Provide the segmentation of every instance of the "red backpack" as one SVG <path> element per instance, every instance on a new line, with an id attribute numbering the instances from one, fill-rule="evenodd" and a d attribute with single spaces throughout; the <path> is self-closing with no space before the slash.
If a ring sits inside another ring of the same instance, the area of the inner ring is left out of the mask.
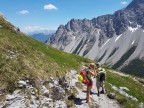
<path id="1" fill-rule="evenodd" d="M 84 68 L 84 70 L 82 70 L 81 69 L 80 74 L 83 78 L 84 79 L 82 83 L 87 84 L 87 79 L 88 81 L 87 76 L 87 72 Z"/>

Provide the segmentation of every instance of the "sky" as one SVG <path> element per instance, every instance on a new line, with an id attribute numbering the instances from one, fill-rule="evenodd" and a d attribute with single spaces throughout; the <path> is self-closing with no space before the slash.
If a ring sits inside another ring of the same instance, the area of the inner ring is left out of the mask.
<path id="1" fill-rule="evenodd" d="M 25 33 L 30 33 L 35 31 L 50 30 L 55 30 L 62 24 L 64 25 L 69 21 L 74 18 L 75 19 L 84 19 L 84 18 L 88 19 L 92 19 L 92 18 L 107 14 L 111 14 L 120 9 L 122 9 L 126 7 L 132 0 L 0 0 L 0 13 L 2 13 L 7 19 L 9 21 L 14 25 L 17 27 L 19 27 L 21 31 L 22 31 Z"/>

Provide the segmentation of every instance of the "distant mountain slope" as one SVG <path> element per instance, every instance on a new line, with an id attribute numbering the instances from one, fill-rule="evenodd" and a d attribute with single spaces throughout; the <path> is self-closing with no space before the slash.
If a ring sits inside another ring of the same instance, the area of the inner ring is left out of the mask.
<path id="1" fill-rule="evenodd" d="M 42 41 L 40 42 L 45 42 L 55 33 L 44 34 L 46 33 L 33 33 L 35 34 L 30 34 L 30 36 L 37 40 Z"/>
<path id="2" fill-rule="evenodd" d="M 144 78 L 144 71 L 138 68 L 136 69 L 132 72 L 129 71 L 130 70 L 135 67 L 130 67 L 132 66 L 130 64 L 134 59 L 139 62 L 134 66 L 139 68 L 139 64 L 143 63 L 144 61 L 144 52 L 143 48 L 144 44 L 144 0 L 133 0 L 125 9 L 119 10 L 114 13 L 115 14 L 111 14 L 100 16 L 91 20 L 85 19 L 81 20 L 77 19 L 73 19 L 70 21 L 64 26 L 65 25 L 60 25 L 58 29 L 54 35 L 47 41 L 47 45 L 48 44 L 58 49 L 62 50 L 66 52 L 77 54 L 100 62 L 103 64 L 106 64 L 115 69 L 117 69 L 121 70 L 125 72 L 128 70 L 131 74 L 141 73 L 136 75 L 143 76 Z M 144 65 L 141 65 L 140 68 L 144 69 Z"/>

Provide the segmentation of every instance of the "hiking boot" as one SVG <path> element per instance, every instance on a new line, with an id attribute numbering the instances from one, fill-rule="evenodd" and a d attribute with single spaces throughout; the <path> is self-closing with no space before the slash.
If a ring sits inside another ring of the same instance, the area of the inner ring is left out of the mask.
<path id="1" fill-rule="evenodd" d="M 100 93 L 99 90 L 97 95 L 100 96 Z"/>
<path id="2" fill-rule="evenodd" d="M 104 94 L 104 90 L 103 90 L 99 93 Z"/>
<path id="3" fill-rule="evenodd" d="M 90 94 L 93 94 L 92 90 L 91 92 L 90 90 Z"/>

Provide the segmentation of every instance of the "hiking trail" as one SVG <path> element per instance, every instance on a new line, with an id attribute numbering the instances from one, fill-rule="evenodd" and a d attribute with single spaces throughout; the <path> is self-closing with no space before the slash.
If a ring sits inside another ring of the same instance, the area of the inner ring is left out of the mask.
<path id="1" fill-rule="evenodd" d="M 93 78 L 93 86 L 91 91 L 92 93 L 90 97 L 91 97 L 92 101 L 92 103 L 91 104 L 87 104 L 86 101 L 86 87 L 87 86 L 83 85 L 83 89 L 81 89 L 77 88 L 78 92 L 78 95 L 76 96 L 75 107 L 73 108 L 92 108 L 90 107 L 97 108 L 120 108 L 120 107 L 116 100 L 110 99 L 105 95 L 107 94 L 100 94 L 100 96 L 97 96 L 96 80 L 97 79 Z M 79 74 L 74 70 L 72 70 L 70 74 L 69 72 L 70 80 L 71 78 L 70 83 L 71 86 L 76 86 L 75 83 L 78 82 L 78 78 L 77 80 Z"/>

